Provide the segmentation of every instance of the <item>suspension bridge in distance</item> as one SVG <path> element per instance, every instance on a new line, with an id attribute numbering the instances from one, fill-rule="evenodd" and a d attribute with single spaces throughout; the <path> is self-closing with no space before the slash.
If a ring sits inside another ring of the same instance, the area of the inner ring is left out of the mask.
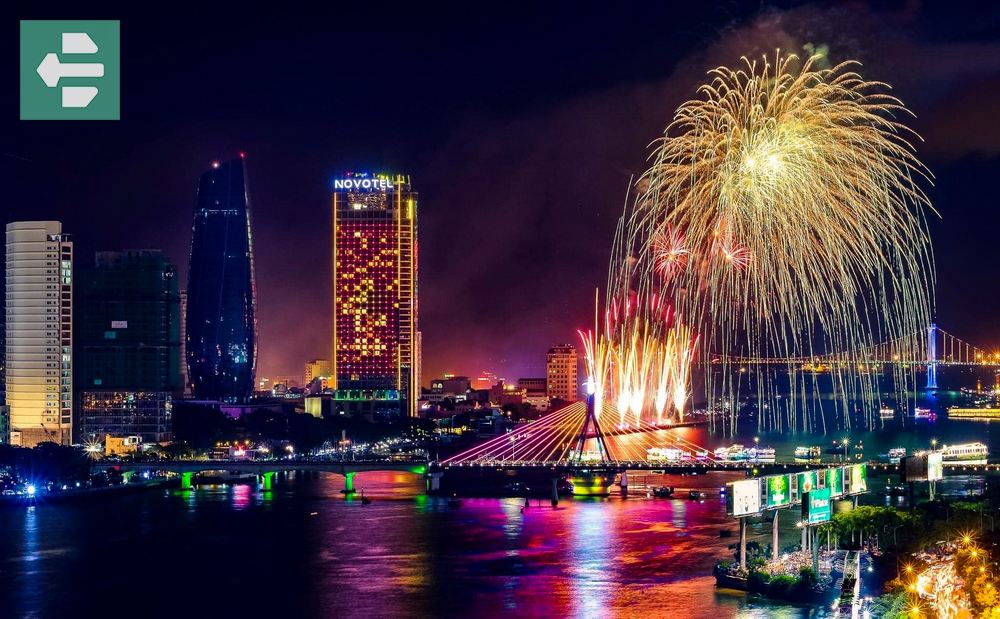
<path id="1" fill-rule="evenodd" d="M 1000 352 L 991 352 L 963 340 L 942 329 L 935 324 L 931 324 L 925 332 L 918 332 L 889 341 L 849 352 L 787 358 L 767 357 L 746 357 L 722 355 L 714 355 L 702 364 L 725 363 L 737 366 L 783 366 L 794 367 L 804 371 L 818 372 L 840 368 L 876 368 L 882 366 L 917 367 L 926 368 L 926 389 L 938 389 L 938 367 L 980 367 L 996 369 L 1000 368 Z"/>

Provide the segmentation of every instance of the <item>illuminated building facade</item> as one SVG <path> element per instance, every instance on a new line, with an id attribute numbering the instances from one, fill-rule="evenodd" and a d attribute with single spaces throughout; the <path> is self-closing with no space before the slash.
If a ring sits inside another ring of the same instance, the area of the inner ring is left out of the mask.
<path id="1" fill-rule="evenodd" d="M 235 403 L 247 400 L 254 389 L 257 345 L 256 316 L 256 298 L 249 199 L 245 159 L 241 158 L 214 164 L 200 179 L 194 216 L 186 311 L 186 352 L 189 378 L 196 399 Z"/>
<path id="2" fill-rule="evenodd" d="M 307 388 L 316 378 L 325 379 L 330 378 L 332 366 L 330 359 L 314 359 L 307 362 L 304 369 L 304 384 Z"/>
<path id="3" fill-rule="evenodd" d="M 62 233 L 61 223 L 53 221 L 30 221 L 8 223 L 6 231 L 6 396 L 9 409 L 10 443 L 30 447 L 47 441 L 68 445 L 72 442 L 73 366 L 73 276 L 72 272 L 73 246 L 68 236 Z"/>
<path id="4" fill-rule="evenodd" d="M 77 367 L 76 384 L 80 390 L 76 427 L 77 439 L 86 442 L 104 440 L 106 436 L 140 436 L 146 444 L 171 440 L 172 397 L 182 389 L 180 366 L 181 337 L 180 296 L 175 268 L 158 250 L 130 250 L 122 252 L 97 252 L 94 269 L 80 271 L 78 276 L 76 333 Z"/>
<path id="5" fill-rule="evenodd" d="M 558 399 L 568 402 L 577 402 L 579 392 L 578 381 L 578 358 L 576 348 L 570 345 L 559 345 L 550 349 L 547 354 L 546 396 L 550 399 Z"/>
<path id="6" fill-rule="evenodd" d="M 358 174 L 334 181 L 333 208 L 334 317 L 332 371 L 336 412 L 379 419 L 397 416 L 416 416 L 419 393 L 419 351 L 417 273 L 417 195 L 412 189 L 408 177 Z"/>
<path id="7" fill-rule="evenodd" d="M 517 382 L 518 388 L 524 392 L 524 402 L 532 405 L 541 410 L 547 410 L 549 403 L 547 391 L 548 383 L 547 378 L 543 377 L 541 378 L 519 378 Z"/>

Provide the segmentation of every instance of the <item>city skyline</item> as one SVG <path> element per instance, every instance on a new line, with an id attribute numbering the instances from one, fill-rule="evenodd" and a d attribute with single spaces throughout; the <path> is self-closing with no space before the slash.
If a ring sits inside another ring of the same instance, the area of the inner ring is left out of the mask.
<path id="1" fill-rule="evenodd" d="M 485 52 L 479 78 L 461 69 L 471 66 L 438 44 L 419 53 L 419 96 L 402 112 L 376 84 L 354 103 L 338 100 L 332 110 L 306 92 L 298 101 L 304 112 L 261 124 L 253 103 L 226 100 L 221 86 L 203 89 L 205 100 L 180 102 L 168 121 L 143 93 L 146 78 L 134 72 L 123 82 L 123 121 L 106 125 L 12 127 L 0 168 L 13 196 L 4 209 L 8 220 L 58 218 L 86 250 L 161 247 L 186 281 L 190 198 L 196 175 L 214 158 L 227 159 L 244 149 L 265 174 L 254 180 L 260 301 L 260 376 L 297 375 L 304 360 L 327 356 L 331 329 L 328 195 L 333 177 L 352 169 L 405 169 L 419 181 L 424 203 L 421 249 L 425 380 L 449 372 L 475 374 L 487 369 L 505 377 L 541 375 L 548 346 L 576 342 L 575 328 L 588 325 L 593 289 L 603 284 L 613 223 L 618 216 L 631 175 L 644 170 L 644 145 L 657 136 L 686 91 L 701 80 L 704 67 L 779 46 L 802 53 L 804 46 L 823 47 L 832 58 L 858 57 L 875 80 L 892 75 L 895 91 L 917 115 L 914 125 L 926 141 L 919 146 L 937 180 L 930 197 L 943 216 L 930 222 L 938 262 L 937 319 L 941 325 L 962 325 L 960 336 L 996 346 L 1000 336 L 986 302 L 969 302 L 962 293 L 983 290 L 990 266 L 966 259 L 974 252 L 988 253 L 996 215 L 989 208 L 999 140 L 988 118 L 989 102 L 996 98 L 997 44 L 985 36 L 997 16 L 987 14 L 978 29 L 937 11 L 796 6 L 791 8 L 735 8 L 718 15 L 695 8 L 649 9 L 646 21 L 685 19 L 692 27 L 673 38 L 612 34 L 598 52 L 585 50 L 570 60 L 559 53 L 569 34 L 495 58 L 496 49 L 443 22 L 435 26 L 443 42 L 460 40 Z M 191 46 L 177 61 L 182 68 L 208 55 L 262 54 L 266 48 L 231 31 L 214 40 L 207 29 L 190 32 Z M 148 35 L 152 51 L 133 50 L 133 63 L 165 46 L 164 32 L 175 23 L 137 14 L 123 19 L 123 29 Z M 89 143 L 101 136 L 83 161 L 40 144 Z M 376 64 L 401 57 L 393 46 L 356 58 Z M 502 17 L 486 27 L 496 31 L 537 28 Z M 451 84 L 459 84 L 469 95 L 442 107 Z M 136 148 L 138 134 L 150 145 L 141 161 L 124 155 Z M 224 84 L 245 78 L 241 66 L 229 64 Z M 156 168 L 157 191 L 149 193 L 142 171 Z M 319 45 L 319 30 L 300 34 L 307 48 Z M 333 94 L 347 88 L 350 80 L 333 80 L 324 89 Z M 261 93 L 267 102 L 286 110 L 274 93 Z M 540 23 L 549 24 L 556 16 L 540 10 Z M 67 173 L 49 179 L 52 168 L 66 169 Z M 194 76 L 195 84 L 210 84 L 209 77 Z M 418 18 L 429 24 L 439 16 L 428 14 Z M 626 20 L 611 16 L 609 26 Z"/>
<path id="2" fill-rule="evenodd" d="M 1000 617 L 1000 433 L 1000 299 L 993 260 L 1000 221 L 1000 5 L 782 0 L 676 3 L 577 3 L 329 3 L 307 11 L 207 4 L 196 10 L 140 4 L 94 16 L 35 7 L 17 19 L 19 36 L 0 37 L 20 63 L 0 138 L 0 217 L 6 218 L 5 319 L 0 337 L 0 608 L 5 616 L 95 616 L 129 608 L 156 617 L 215 617 L 241 611 L 240 592 L 251 591 L 251 613 L 286 617 L 880 617 Z"/>

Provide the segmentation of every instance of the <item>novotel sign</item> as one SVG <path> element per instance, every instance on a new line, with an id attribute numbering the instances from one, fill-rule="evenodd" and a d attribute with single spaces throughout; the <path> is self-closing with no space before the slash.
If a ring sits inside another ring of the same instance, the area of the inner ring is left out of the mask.
<path id="1" fill-rule="evenodd" d="M 393 182 L 386 178 L 348 178 L 344 179 L 334 179 L 333 184 L 334 190 L 358 191 L 365 190 L 390 190 L 394 188 Z"/>

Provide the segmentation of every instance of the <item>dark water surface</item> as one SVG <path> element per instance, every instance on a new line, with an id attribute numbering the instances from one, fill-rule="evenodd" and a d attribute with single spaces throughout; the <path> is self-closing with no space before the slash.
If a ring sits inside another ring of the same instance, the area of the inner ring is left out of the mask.
<path id="1" fill-rule="evenodd" d="M 269 492 L 247 485 L 200 487 L 192 492 L 156 490 L 138 494 L 81 501 L 0 508 L 0 617 L 77 617 L 130 615 L 184 617 L 488 617 L 502 615 L 561 617 L 824 617 L 827 610 L 776 605 L 735 592 L 716 591 L 711 571 L 715 562 L 732 556 L 734 538 L 719 538 L 720 528 L 735 530 L 717 488 L 736 477 L 731 473 L 647 480 L 633 476 L 634 485 L 644 482 L 711 489 L 706 501 L 648 499 L 644 497 L 564 500 L 556 510 L 535 501 L 525 510 L 522 499 L 464 499 L 456 510 L 443 499 L 424 497 L 422 480 L 404 473 L 359 474 L 354 483 L 375 500 L 369 505 L 342 497 L 343 477 L 284 474 Z M 851 431 L 851 441 L 864 440 L 867 459 L 896 446 L 925 448 L 932 437 L 942 442 L 985 441 L 995 457 L 1000 455 L 1000 425 L 961 421 L 916 422 L 899 418 L 871 431 Z M 680 430 L 687 440 L 710 447 L 737 442 L 750 445 L 755 435 L 786 459 L 797 445 L 827 445 L 847 433 L 836 429 L 825 435 L 757 434 L 751 426 L 738 438 L 711 436 L 704 427 Z M 797 543 L 794 509 L 782 512 L 782 546 Z M 750 535 L 768 544 L 767 524 L 753 524 Z"/>
<path id="2" fill-rule="evenodd" d="M 715 562 L 731 554 L 718 529 L 732 526 L 717 495 L 705 501 L 631 499 L 566 500 L 556 510 L 545 504 L 522 509 L 523 499 L 467 499 L 455 510 L 442 499 L 423 497 L 419 482 L 406 474 L 359 474 L 356 483 L 376 499 L 368 506 L 341 496 L 342 478 L 330 474 L 313 477 L 289 475 L 267 493 L 246 485 L 203 487 L 191 492 L 157 490 L 137 495 L 0 510 L 0 608 L 4 617 L 112 616 L 135 613 L 146 616 L 417 617 L 563 616 L 788 617 L 817 616 L 803 609 L 767 605 L 737 593 L 717 593 L 710 571 Z M 690 485 L 716 486 L 727 480 L 722 474 L 711 474 Z M 794 531 L 789 519 L 782 543 L 793 543 Z"/>

